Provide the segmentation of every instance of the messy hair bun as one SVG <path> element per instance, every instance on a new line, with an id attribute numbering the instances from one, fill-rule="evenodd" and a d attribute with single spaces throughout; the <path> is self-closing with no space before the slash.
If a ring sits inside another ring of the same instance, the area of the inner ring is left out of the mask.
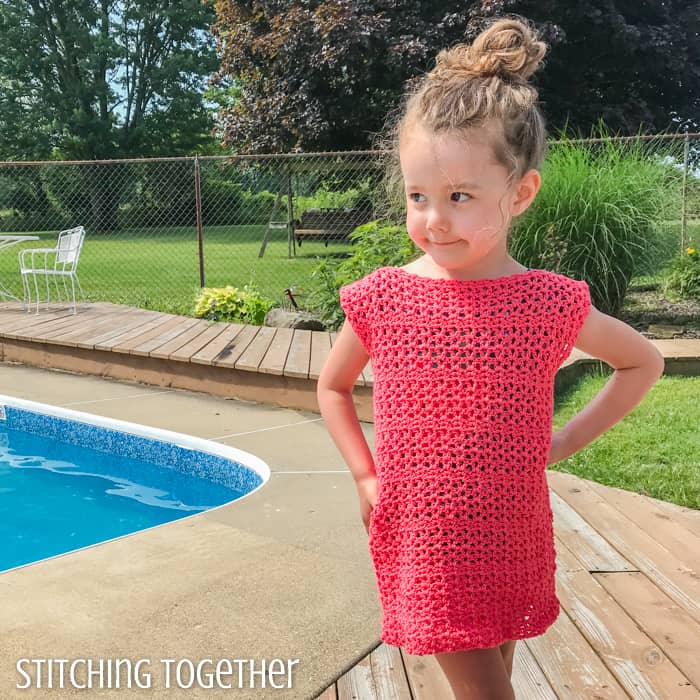
<path id="1" fill-rule="evenodd" d="M 546 44 L 538 39 L 534 31 L 524 22 L 513 19 L 502 19 L 493 23 L 480 34 L 471 45 L 463 44 L 441 51 L 437 56 L 435 69 L 428 74 L 428 78 L 437 81 L 490 77 L 497 76 L 503 79 L 517 79 L 526 80 L 539 68 L 546 51 Z"/>

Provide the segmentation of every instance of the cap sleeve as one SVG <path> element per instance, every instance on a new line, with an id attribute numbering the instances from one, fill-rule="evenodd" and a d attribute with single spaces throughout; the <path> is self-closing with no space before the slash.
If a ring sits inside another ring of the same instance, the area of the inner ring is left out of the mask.
<path id="1" fill-rule="evenodd" d="M 372 343 L 372 321 L 374 317 L 374 274 L 372 273 L 360 279 L 341 287 L 339 291 L 340 304 L 350 325 L 364 347 L 368 355 L 371 355 Z"/>
<path id="2" fill-rule="evenodd" d="M 558 369 L 571 353 L 574 347 L 580 331 L 590 311 L 592 303 L 588 284 L 582 280 L 576 280 L 562 276 L 564 281 L 555 310 L 556 314 L 558 330 L 557 336 L 558 340 L 555 359 L 555 368 Z"/>

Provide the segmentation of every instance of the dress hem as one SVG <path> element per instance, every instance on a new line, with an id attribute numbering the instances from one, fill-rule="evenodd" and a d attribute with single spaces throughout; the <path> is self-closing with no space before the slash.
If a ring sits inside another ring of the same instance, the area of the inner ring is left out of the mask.
<path id="1" fill-rule="evenodd" d="M 556 614 L 551 619 L 547 619 L 539 626 L 529 633 L 521 636 L 508 636 L 500 635 L 495 642 L 483 645 L 465 646 L 464 642 L 455 641 L 455 642 L 440 646 L 418 645 L 412 645 L 409 643 L 403 643 L 397 638 L 392 639 L 390 635 L 385 634 L 380 637 L 381 642 L 394 646 L 402 648 L 407 654 L 419 656 L 460 651 L 466 651 L 474 649 L 482 649 L 495 647 L 512 640 L 518 641 L 539 636 L 545 633 L 548 628 L 551 627 L 559 616 L 561 609 L 559 604 L 556 609 Z"/>

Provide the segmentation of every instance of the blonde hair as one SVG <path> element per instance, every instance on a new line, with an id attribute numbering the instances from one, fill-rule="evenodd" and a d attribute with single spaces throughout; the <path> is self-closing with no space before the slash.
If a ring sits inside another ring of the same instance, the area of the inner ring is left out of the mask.
<path id="1" fill-rule="evenodd" d="M 538 106 L 538 92 L 527 80 L 541 65 L 547 47 L 527 20 L 514 16 L 492 20 L 470 44 L 459 44 L 438 54 L 435 68 L 418 80 L 416 85 L 405 93 L 402 108 L 389 118 L 389 128 L 382 144 L 389 153 L 387 165 L 387 186 L 391 209 L 404 199 L 398 148 L 403 135 L 416 124 L 435 134 L 455 132 L 466 137 L 471 130 L 484 127 L 489 135 L 495 159 L 508 170 L 510 181 L 517 180 L 532 168 L 539 169 L 546 153 L 546 135 L 544 118 Z"/>

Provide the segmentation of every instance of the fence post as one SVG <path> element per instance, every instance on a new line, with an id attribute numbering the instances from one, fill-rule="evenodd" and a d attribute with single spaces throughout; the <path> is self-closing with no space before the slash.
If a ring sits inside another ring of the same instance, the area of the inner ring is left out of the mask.
<path id="1" fill-rule="evenodd" d="M 204 268 L 203 247 L 202 224 L 201 194 L 200 171 L 198 155 L 195 155 L 194 162 L 195 188 L 196 214 L 196 218 L 198 242 L 199 270 L 200 282 L 200 289 L 205 286 Z"/>
<path id="2" fill-rule="evenodd" d="M 294 255 L 296 255 L 295 250 L 295 239 L 294 234 L 295 232 L 294 219 L 292 187 L 291 162 L 287 164 L 286 171 L 287 206 L 288 234 L 288 258 L 292 258 L 292 249 L 294 249 Z"/>
<path id="3" fill-rule="evenodd" d="M 684 143 L 684 161 L 683 178 L 681 224 L 681 252 L 684 252 L 687 247 L 688 242 L 687 229 L 687 185 L 689 166 L 689 135 L 686 131 Z"/>

